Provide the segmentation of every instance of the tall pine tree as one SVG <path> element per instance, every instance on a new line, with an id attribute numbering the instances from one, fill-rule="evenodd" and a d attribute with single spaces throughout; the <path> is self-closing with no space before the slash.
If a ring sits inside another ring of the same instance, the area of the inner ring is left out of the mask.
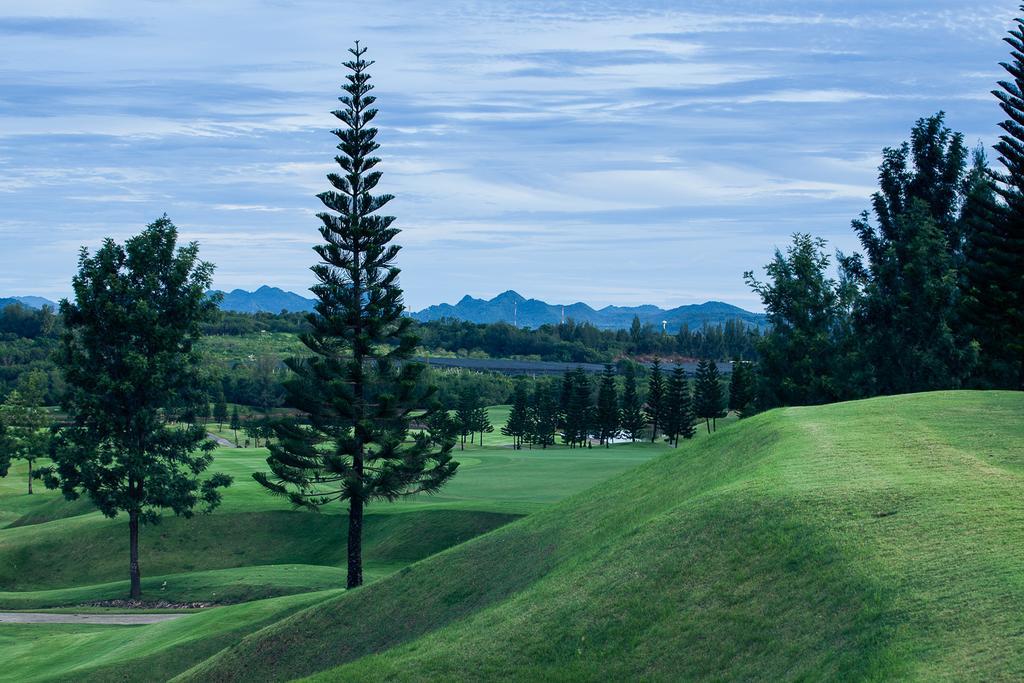
<path id="1" fill-rule="evenodd" d="M 667 442 L 674 447 L 678 446 L 679 437 L 692 438 L 694 431 L 693 423 L 694 419 L 690 389 L 685 370 L 682 366 L 677 365 L 669 376 L 666 386 L 664 418 L 664 432 Z"/>
<path id="2" fill-rule="evenodd" d="M 559 417 L 559 410 L 555 387 L 543 382 L 537 382 L 534 391 L 531 402 L 529 426 L 531 431 L 529 436 L 531 443 L 538 445 L 545 449 L 555 443 L 555 433 L 558 427 Z"/>
<path id="3" fill-rule="evenodd" d="M 530 426 L 530 418 L 528 406 L 528 398 L 525 383 L 521 381 L 516 384 L 512 406 L 505 425 L 500 430 L 503 435 L 513 438 L 513 450 L 520 450 L 525 436 L 528 434 Z"/>
<path id="4" fill-rule="evenodd" d="M 598 392 L 595 421 L 595 431 L 600 443 L 610 447 L 610 441 L 618 436 L 621 432 L 619 406 L 616 383 L 615 370 L 611 364 L 606 364 L 600 380 Z"/>
<path id="5" fill-rule="evenodd" d="M 716 419 L 725 416 L 725 403 L 720 380 L 720 374 L 715 362 L 711 360 L 701 360 L 696 371 L 693 403 L 695 416 L 701 419 L 705 419 L 709 435 L 716 427 Z"/>
<path id="6" fill-rule="evenodd" d="M 635 365 L 629 361 L 624 368 L 624 384 L 621 405 L 621 424 L 623 432 L 634 442 L 642 436 L 646 421 L 641 400 L 638 391 Z"/>
<path id="7" fill-rule="evenodd" d="M 998 177 L 997 191 L 1005 203 L 1005 208 L 985 248 L 989 257 L 986 268 L 989 281 L 995 283 L 992 305 L 1001 311 L 1005 321 L 994 321 L 993 335 L 999 340 L 989 352 L 998 356 L 1006 367 L 1005 371 L 1012 378 L 1006 385 L 1024 389 L 1024 164 L 1024 18 L 1016 18 L 1014 27 L 1004 39 L 1011 48 L 1012 61 L 1001 64 L 1011 78 L 999 82 L 999 89 L 993 92 L 1007 118 L 999 124 L 1004 131 L 995 147 L 1004 170 Z M 1020 8 L 1024 13 L 1024 4 Z"/>
<path id="8" fill-rule="evenodd" d="M 392 225 L 395 217 L 375 215 L 393 196 L 372 194 L 382 175 L 373 168 L 381 161 L 375 156 L 377 130 L 370 125 L 376 114 L 364 46 L 350 49 L 353 58 L 343 65 L 349 70 L 340 100 L 343 107 L 333 113 L 343 126 L 333 132 L 339 140 L 337 162 L 343 172 L 327 174 L 333 189 L 317 196 L 328 210 L 319 214 L 323 242 L 313 248 L 322 260 L 311 268 L 319 283 L 311 289 L 318 299 L 309 320 L 312 330 L 301 338 L 313 356 L 288 361 L 295 377 L 285 382 L 291 403 L 305 414 L 309 424 L 282 423 L 277 430 L 278 439 L 267 461 L 272 474 L 256 473 L 253 477 L 272 492 L 288 496 L 295 505 L 316 508 L 339 501 L 348 503 L 347 587 L 354 588 L 363 584 L 362 535 L 365 506 L 376 499 L 390 501 L 417 493 L 437 491 L 456 471 L 449 442 L 439 444 L 426 432 L 409 433 L 411 413 L 420 409 L 437 410 L 432 388 L 419 381 L 424 365 L 411 362 L 417 340 L 411 329 L 412 320 L 402 315 L 404 307 L 395 259 L 400 248 L 391 242 L 400 231 Z"/>
<path id="9" fill-rule="evenodd" d="M 645 406 L 645 412 L 648 420 L 651 424 L 651 442 L 653 443 L 657 438 L 664 411 L 665 384 L 661 368 L 660 360 L 656 358 L 652 364 L 648 385 L 647 400 Z"/>

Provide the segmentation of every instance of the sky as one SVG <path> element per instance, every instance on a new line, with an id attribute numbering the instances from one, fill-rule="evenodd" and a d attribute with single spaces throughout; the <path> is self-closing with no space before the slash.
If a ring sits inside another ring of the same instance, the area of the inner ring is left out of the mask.
<path id="1" fill-rule="evenodd" d="M 381 190 L 393 194 L 405 299 L 412 309 L 510 290 L 556 303 L 676 306 L 718 299 L 759 311 L 759 301 L 743 282 L 743 271 L 760 268 L 797 231 L 820 235 L 843 252 L 857 249 L 849 221 L 870 205 L 882 149 L 905 141 L 915 120 L 941 110 L 971 145 L 994 143 L 1001 114 L 991 94 L 1010 50 L 1001 40 L 1017 12 L 1017 2 L 1001 0 L 830 0 L 522 1 L 204 1 L 200 2 L 0 0 L 0 295 L 67 296 L 81 246 L 94 249 L 105 236 L 123 240 L 165 212 L 217 267 L 214 287 L 254 289 L 264 284 L 308 294 L 324 177 L 334 164 L 333 116 L 348 48 L 358 38 L 369 50 L 379 110 Z"/>

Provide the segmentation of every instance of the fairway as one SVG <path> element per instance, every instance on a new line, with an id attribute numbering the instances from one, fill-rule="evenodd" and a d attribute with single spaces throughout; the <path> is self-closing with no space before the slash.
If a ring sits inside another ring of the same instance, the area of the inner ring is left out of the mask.
<path id="1" fill-rule="evenodd" d="M 1024 452 L 1024 394 L 1003 392 L 941 392 L 768 412 L 694 442 L 582 494 L 415 565 L 401 573 L 287 619 L 191 670 L 187 680 L 286 680 L 323 671 L 328 658 L 340 665 L 317 680 L 451 680 L 500 677 L 513 670 L 519 680 L 741 679 L 1012 680 L 1024 675 L 1017 617 L 1024 609 L 1024 564 L 1018 551 L 1024 540 L 1021 469 Z M 355 629 L 345 619 L 351 609 L 370 615 Z M 313 649 L 327 654 L 312 662 L 301 655 Z"/>
<path id="2" fill-rule="evenodd" d="M 174 601 L 231 602 L 334 587 L 342 584 L 345 530 L 343 504 L 332 505 L 317 513 L 295 511 L 286 500 L 270 495 L 251 478 L 251 472 L 265 468 L 266 449 L 221 448 L 216 451 L 215 468 L 235 478 L 216 513 L 184 519 L 167 516 L 160 525 L 142 529 L 144 580 L 148 598 Z M 611 448 L 571 449 L 563 447 L 513 451 L 504 436 L 489 433 L 484 447 L 469 445 L 455 457 L 463 463 L 457 476 L 439 494 L 370 505 L 366 525 L 368 579 L 376 579 L 415 561 L 565 498 L 667 450 L 662 443 L 619 444 Z M 17 466 L 9 477 L 0 480 L 0 514 L 5 526 L 0 533 L 0 609 L 51 607 L 118 598 L 125 592 L 126 528 L 123 518 L 109 520 L 93 510 L 86 499 L 67 503 L 55 492 L 43 489 L 31 496 L 25 495 Z M 504 419 L 507 407 L 491 408 L 493 422 Z M 50 561 L 55 554 L 66 559 L 62 563 Z"/>
<path id="3" fill-rule="evenodd" d="M 459 453 L 466 466 L 441 495 L 371 510 L 365 531 L 369 585 L 357 591 L 330 590 L 343 581 L 342 514 L 295 513 L 244 479 L 264 453 L 256 449 L 221 449 L 217 464 L 239 480 L 217 513 L 144 530 L 145 597 L 235 603 L 151 625 L 0 624 L 1 680 L 106 679 L 254 680 L 448 680 L 493 678 L 513 669 L 520 680 L 673 678 L 1012 679 L 1024 674 L 1016 618 L 1024 609 L 1024 511 L 1019 502 L 1024 491 L 1024 395 L 1004 392 L 941 392 L 773 411 L 694 439 L 675 451 L 650 443 L 587 449 L 511 450 L 497 433 Z M 54 515 L 53 521 L 0 528 L 0 609 L 58 609 L 124 594 L 122 524 L 89 512 L 62 518 L 51 492 L 29 502 L 7 479 L 1 503 L 9 518 Z M 47 562 L 59 549 L 72 561 L 74 573 Z M 345 616 L 356 610 L 368 615 L 355 631 Z"/>

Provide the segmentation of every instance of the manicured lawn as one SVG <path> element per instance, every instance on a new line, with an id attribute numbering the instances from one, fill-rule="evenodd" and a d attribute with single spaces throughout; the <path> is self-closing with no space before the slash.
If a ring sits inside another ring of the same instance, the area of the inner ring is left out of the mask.
<path id="1" fill-rule="evenodd" d="M 944 392 L 771 412 L 729 427 L 530 516 L 412 566 L 363 589 L 302 611 L 191 670 L 198 680 L 261 680 L 317 674 L 331 658 L 339 665 L 317 680 L 447 680 L 474 679 L 559 680 L 820 679 L 1018 680 L 1024 677 L 1019 615 L 1024 613 L 1024 419 L 1024 394 L 1003 392 Z M 310 651 L 326 653 L 313 661 L 303 655 Z"/>
<path id="2" fill-rule="evenodd" d="M 223 448 L 216 451 L 214 469 L 232 475 L 235 483 L 225 492 L 223 505 L 210 515 L 199 514 L 190 520 L 166 516 L 160 525 L 143 527 L 141 561 L 147 596 L 166 599 L 159 589 L 166 579 L 176 600 L 210 600 L 216 591 L 220 601 L 235 601 L 341 585 L 339 569 L 344 563 L 346 528 L 343 503 L 327 507 L 319 514 L 293 510 L 287 500 L 270 495 L 252 479 L 252 472 L 265 468 L 266 449 Z M 369 506 L 364 539 L 369 579 L 378 577 L 560 500 L 667 450 L 662 444 L 618 445 L 610 449 L 568 449 L 564 447 L 517 451 L 503 445 L 508 440 L 499 434 L 488 434 L 483 448 L 475 444 L 456 454 L 462 465 L 458 474 L 438 495 L 417 497 L 392 504 L 377 502 Z M 67 504 L 59 494 L 37 485 L 37 495 L 24 494 L 23 467 L 16 466 L 8 478 L 0 480 L 0 520 L 9 528 L 0 528 L 0 608 L 50 607 L 116 597 L 125 591 L 127 532 L 125 518 L 107 519 L 93 510 L 86 499 Z M 313 565 L 325 571 L 307 579 L 309 585 L 296 585 L 285 572 L 266 572 L 270 565 Z M 507 407 L 492 408 L 492 419 L 499 424 Z M 249 575 L 222 571 L 251 568 Z"/>

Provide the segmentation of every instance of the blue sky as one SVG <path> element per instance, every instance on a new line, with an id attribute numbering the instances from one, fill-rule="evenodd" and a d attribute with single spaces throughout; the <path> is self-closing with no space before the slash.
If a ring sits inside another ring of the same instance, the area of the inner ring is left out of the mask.
<path id="1" fill-rule="evenodd" d="M 369 46 L 377 92 L 384 191 L 397 195 L 389 211 L 399 217 L 402 281 L 410 307 L 514 290 L 553 302 L 678 305 L 717 299 L 756 309 L 760 305 L 742 282 L 742 271 L 760 267 L 796 231 L 814 232 L 847 252 L 856 246 L 848 222 L 868 205 L 882 148 L 903 141 L 915 119 L 942 109 L 971 144 L 994 142 L 1001 114 L 990 94 L 1009 49 L 1000 41 L 1016 12 L 1016 3 L 1003 1 L 678 0 L 674 2 L 458 1 L 362 3 L 334 0 L 239 2 L 0 1 L 0 295 L 66 296 L 80 245 L 95 247 L 105 235 L 123 239 L 165 211 L 218 267 L 215 285 L 224 289 L 270 284 L 301 292 L 310 284 L 319 201 L 333 157 L 332 116 L 347 48 L 355 38 Z"/>

